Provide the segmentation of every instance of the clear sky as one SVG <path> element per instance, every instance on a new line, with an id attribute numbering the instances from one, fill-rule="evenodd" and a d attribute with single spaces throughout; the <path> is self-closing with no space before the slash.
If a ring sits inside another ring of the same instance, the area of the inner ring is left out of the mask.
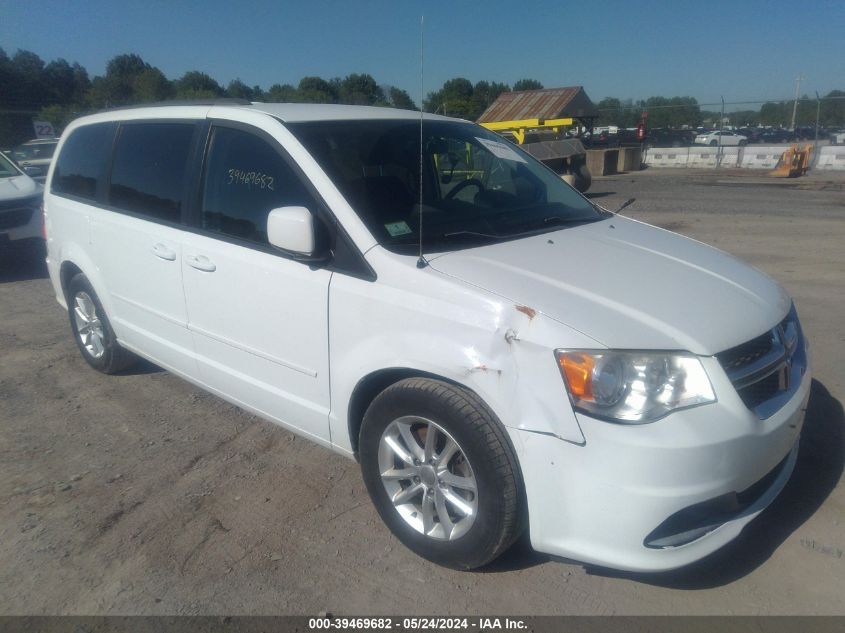
<path id="1" fill-rule="evenodd" d="M 317 75 L 326 78 L 367 71 L 379 82 L 404 88 L 419 103 L 419 18 L 425 16 L 425 86 L 428 93 L 453 76 L 512 82 L 523 77 L 536 78 L 548 87 L 582 84 L 595 102 L 604 97 L 694 96 L 701 102 L 780 99 L 793 96 L 795 75 L 803 74 L 802 94 L 845 88 L 845 0 L 622 1 L 600 0 L 563 1 L 489 0 L 485 2 L 401 0 L 344 1 L 148 0 L 139 3 L 116 0 L 0 0 L 0 45 L 9 55 L 19 48 L 31 50 L 47 61 L 60 57 L 83 64 L 92 76 L 103 73 L 107 61 L 116 54 L 134 52 L 173 79 L 190 70 L 205 71 L 224 86 L 234 78 L 266 89 L 274 83 L 297 83 L 302 76 Z"/>

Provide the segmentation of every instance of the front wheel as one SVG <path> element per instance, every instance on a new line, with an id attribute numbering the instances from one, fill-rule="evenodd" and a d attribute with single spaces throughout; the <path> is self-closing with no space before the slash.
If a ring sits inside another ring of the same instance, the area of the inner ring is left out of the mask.
<path id="1" fill-rule="evenodd" d="M 400 541 L 417 554 L 438 564 L 458 569 L 472 569 L 482 566 L 496 558 L 516 540 L 523 528 L 522 486 L 515 455 L 503 427 L 486 405 L 473 393 L 455 385 L 426 378 L 413 378 L 398 382 L 377 396 L 366 412 L 361 430 L 359 447 L 363 478 L 375 506 L 384 522 Z"/>

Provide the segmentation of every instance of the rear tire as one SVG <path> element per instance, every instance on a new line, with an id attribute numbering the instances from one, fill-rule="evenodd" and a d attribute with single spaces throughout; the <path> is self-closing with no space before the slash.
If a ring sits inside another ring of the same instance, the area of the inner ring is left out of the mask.
<path id="1" fill-rule="evenodd" d="M 360 433 L 360 458 L 363 478 L 375 506 L 385 524 L 400 541 L 420 556 L 443 566 L 465 570 L 483 566 L 499 556 L 517 539 L 524 528 L 524 505 L 520 472 L 513 449 L 501 423 L 475 394 L 458 386 L 427 378 L 409 378 L 396 383 L 377 396 L 365 414 Z"/>
<path id="2" fill-rule="evenodd" d="M 586 164 L 582 164 L 575 171 L 575 177 L 574 186 L 580 193 L 584 193 L 590 188 L 592 179 L 591 174 Z"/>
<path id="3" fill-rule="evenodd" d="M 138 359 L 135 355 L 120 346 L 100 301 L 86 276 L 79 272 L 69 281 L 67 293 L 68 313 L 72 333 L 83 357 L 91 367 L 105 374 L 114 374 L 132 365 Z"/>

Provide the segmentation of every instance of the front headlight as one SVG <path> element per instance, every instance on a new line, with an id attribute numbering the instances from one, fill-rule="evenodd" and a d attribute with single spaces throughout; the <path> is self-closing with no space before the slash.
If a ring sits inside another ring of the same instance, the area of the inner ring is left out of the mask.
<path id="1" fill-rule="evenodd" d="M 708 377 L 699 359 L 692 354 L 682 353 L 594 350 L 556 350 L 555 354 L 574 409 L 592 416 L 620 423 L 637 424 L 652 422 L 677 409 L 715 402 L 715 396 Z"/>

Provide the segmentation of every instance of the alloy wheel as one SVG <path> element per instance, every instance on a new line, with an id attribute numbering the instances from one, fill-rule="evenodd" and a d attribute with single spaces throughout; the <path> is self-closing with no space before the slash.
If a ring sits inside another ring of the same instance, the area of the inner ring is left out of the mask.
<path id="1" fill-rule="evenodd" d="M 382 433 L 379 444 L 378 458 L 381 480 L 388 497 L 403 520 L 418 532 L 437 540 L 455 540 L 465 534 L 471 527 L 478 513 L 478 490 L 475 476 L 465 453 L 455 439 L 442 427 L 430 420 L 416 416 L 404 416 L 391 422 Z"/>
<path id="2" fill-rule="evenodd" d="M 74 317 L 78 336 L 86 352 L 94 359 L 99 359 L 105 353 L 105 346 L 103 325 L 97 313 L 95 304 L 89 295 L 85 292 L 78 292 L 74 298 Z"/>

